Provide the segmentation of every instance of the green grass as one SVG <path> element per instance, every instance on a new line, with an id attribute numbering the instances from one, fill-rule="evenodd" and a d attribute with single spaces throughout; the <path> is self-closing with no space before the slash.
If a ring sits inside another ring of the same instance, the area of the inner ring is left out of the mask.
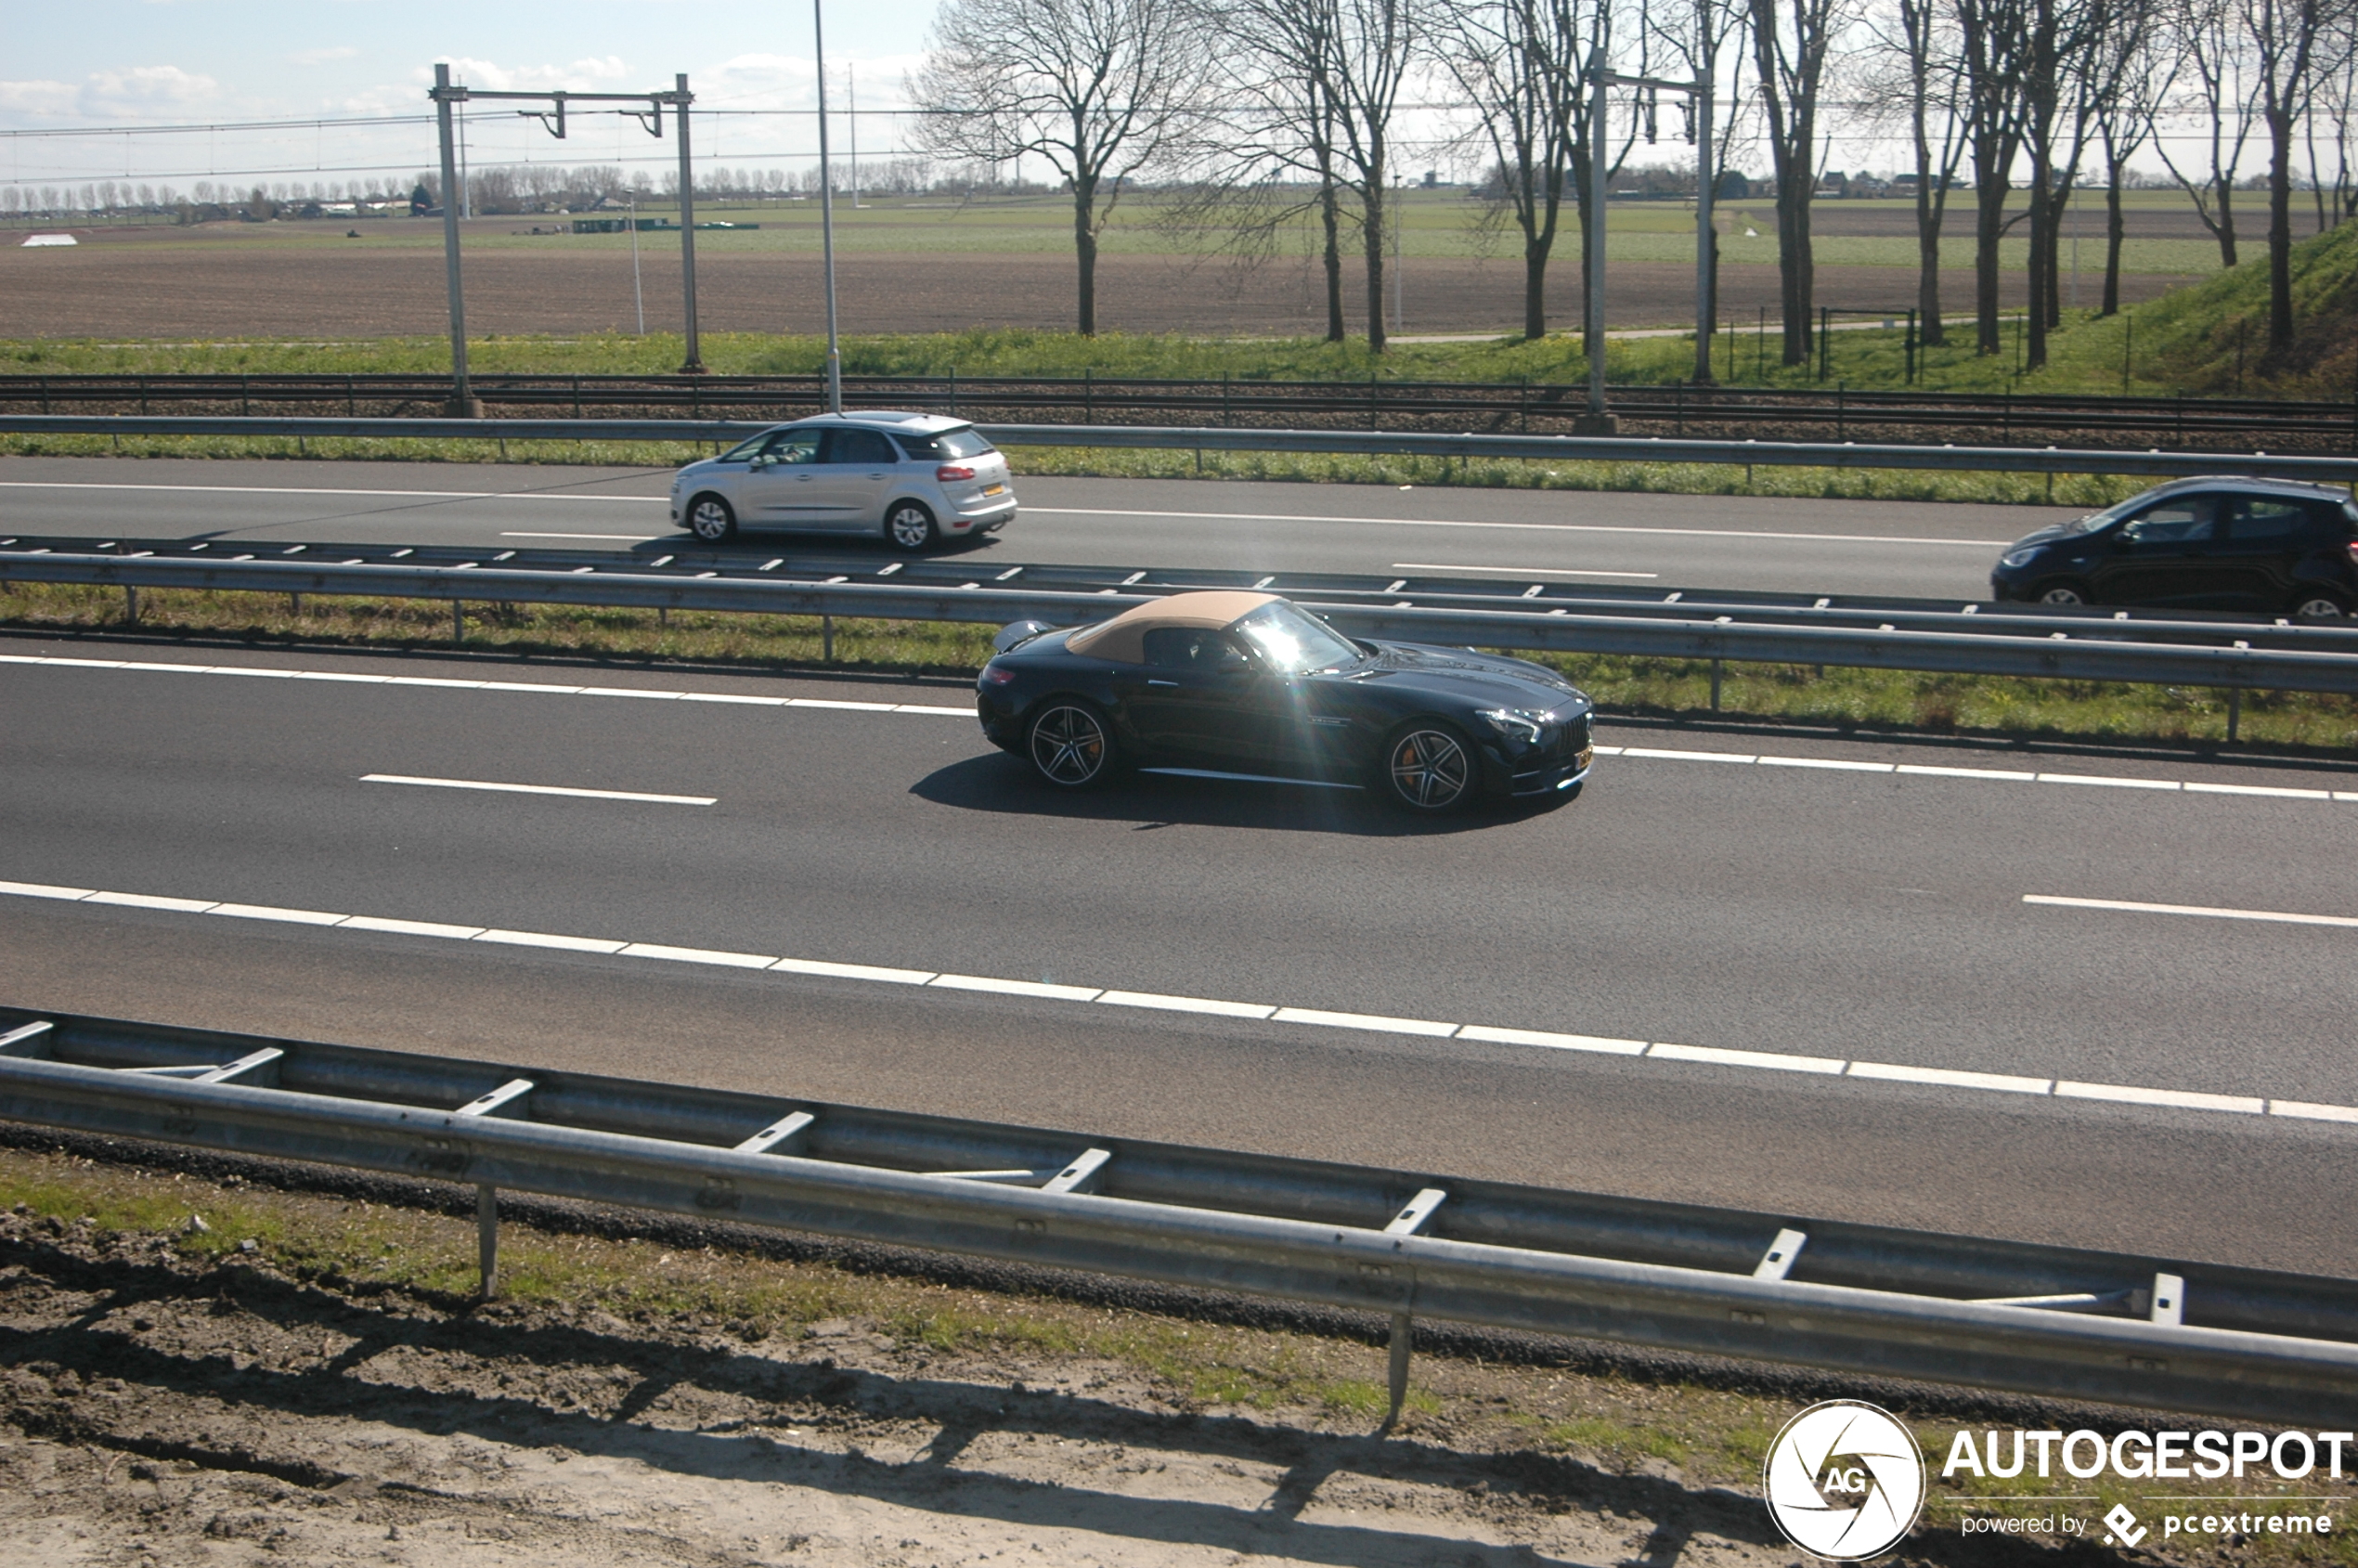
<path id="1" fill-rule="evenodd" d="M 236 639 L 259 646 L 496 652 L 520 656 L 731 666 L 760 670 L 828 668 L 888 676 L 973 674 L 990 656 L 991 625 L 838 619 L 829 663 L 818 617 L 527 605 L 470 605 L 464 644 L 453 644 L 448 606 L 422 601 L 306 597 L 298 615 L 284 594 L 149 589 L 141 592 L 139 629 L 149 634 Z M 1593 696 L 1606 714 L 1683 719 L 1711 715 L 1770 719 L 1850 731 L 1889 731 L 2015 739 L 2147 741 L 2202 745 L 2225 744 L 2228 695 L 2215 689 L 1968 676 L 1795 665 L 1727 664 L 1719 708 L 1711 708 L 1708 661 L 1536 653 Z M 2358 697 L 2261 691 L 2243 697 L 2239 734 L 2247 745 L 2341 757 L 2358 749 Z M 0 584 L 0 627 L 36 631 L 131 630 L 121 590 L 79 585 Z"/>
<path id="2" fill-rule="evenodd" d="M 2358 395 L 2358 221 L 2293 246 L 2291 274 L 2296 332 L 2292 347 L 2274 356 L 2265 352 L 2269 293 L 2264 243 L 2251 243 L 2242 253 L 2250 259 L 2197 285 L 2173 292 L 2135 311 L 2138 352 L 2159 377 L 2194 392 L 2226 393 L 2240 389 L 2250 395 L 2318 398 L 2351 403 Z"/>

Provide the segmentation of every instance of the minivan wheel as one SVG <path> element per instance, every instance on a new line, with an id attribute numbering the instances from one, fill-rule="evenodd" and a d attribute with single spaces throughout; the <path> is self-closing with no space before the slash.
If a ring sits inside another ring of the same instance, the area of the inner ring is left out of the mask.
<path id="1" fill-rule="evenodd" d="M 2063 607 L 2082 606 L 2090 603 L 2085 590 L 2078 585 L 2069 583 L 2053 583 L 2044 586 L 2036 591 L 2035 602 L 2041 604 Z"/>
<path id="2" fill-rule="evenodd" d="M 2293 618 L 2302 620 L 2338 620 L 2349 616 L 2349 608 L 2339 596 L 2318 591 L 2306 591 L 2297 601 L 2291 613 Z"/>
<path id="3" fill-rule="evenodd" d="M 926 508 L 913 500 L 894 503 L 886 519 L 887 536 L 892 544 L 901 550 L 913 552 L 927 550 L 938 540 L 938 531 L 934 517 Z"/>
<path id="4" fill-rule="evenodd" d="M 726 500 L 715 495 L 706 494 L 694 498 L 688 509 L 689 530 L 699 539 L 708 543 L 723 543 L 735 537 L 736 525 L 733 511 Z"/>

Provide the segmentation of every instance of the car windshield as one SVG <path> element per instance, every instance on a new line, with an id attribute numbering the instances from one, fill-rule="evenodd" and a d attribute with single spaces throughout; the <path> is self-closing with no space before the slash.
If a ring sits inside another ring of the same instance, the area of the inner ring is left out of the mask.
<path id="1" fill-rule="evenodd" d="M 771 433 L 765 432 L 752 437 L 719 456 L 716 460 L 726 462 L 738 462 L 748 461 L 760 451 Z"/>
<path id="2" fill-rule="evenodd" d="M 939 460 L 976 457 L 993 452 L 996 448 L 972 426 L 963 426 L 928 435 L 896 433 L 896 438 L 913 460 Z"/>
<path id="3" fill-rule="evenodd" d="M 1283 601 L 1275 601 L 1241 618 L 1230 628 L 1246 638 L 1263 660 L 1282 673 L 1296 674 L 1333 668 L 1363 659 L 1363 650 L 1313 616 Z"/>
<path id="4" fill-rule="evenodd" d="M 2066 534 L 2087 534 L 2105 527 L 2132 513 L 2146 497 L 2139 496 L 2061 525 Z"/>

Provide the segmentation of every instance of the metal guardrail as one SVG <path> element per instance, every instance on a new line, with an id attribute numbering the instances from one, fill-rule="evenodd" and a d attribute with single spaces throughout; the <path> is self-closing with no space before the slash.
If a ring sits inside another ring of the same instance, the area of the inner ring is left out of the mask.
<path id="1" fill-rule="evenodd" d="M 844 390 L 859 405 L 923 408 L 999 420 L 1034 415 L 1089 423 L 1178 419 L 1219 425 L 1433 426 L 1446 422 L 1492 431 L 1561 427 L 1585 413 L 1585 386 L 1568 382 L 1198 378 L 965 376 L 956 375 L 845 376 Z M 2060 395 L 2056 395 L 1629 383 L 1608 386 L 1608 403 L 1622 418 L 1686 433 L 1686 427 L 1832 427 L 1837 438 L 1874 427 L 1990 431 L 2005 442 L 2039 432 L 2136 434 L 2174 445 L 2247 434 L 2334 444 L 2358 436 L 2358 404 L 2258 398 Z M 448 377 L 405 374 L 0 375 L 0 403 L 44 413 L 135 404 L 138 412 L 292 412 L 310 408 L 399 415 L 447 404 Z M 471 389 L 487 407 L 516 414 L 681 411 L 688 417 L 787 417 L 823 408 L 824 375 L 504 374 L 471 376 Z"/>
<path id="2" fill-rule="evenodd" d="M 2358 1282 L 1584 1194 L 623 1080 L 535 1068 L 0 1008 L 0 1120 L 475 1185 L 485 1293 L 497 1289 L 498 1190 L 505 1189 L 1381 1314 L 1393 1319 L 1393 1408 L 1405 1394 L 1413 1320 L 1420 1317 L 1834 1370 L 2288 1424 L 2345 1425 L 2358 1377 Z"/>
<path id="3" fill-rule="evenodd" d="M 1732 467 L 1776 466 L 2165 476 L 2253 475 L 2358 484 L 2358 458 L 2191 452 L 1706 440 L 1651 437 L 1515 435 L 1333 430 L 985 423 L 978 428 L 998 446 L 1142 449 L 1268 451 L 1339 455 L 1413 455 L 1451 458 L 1693 464 Z M 200 435 L 512 441 L 647 441 L 718 443 L 738 440 L 776 421 L 720 421 L 287 418 L 0 415 L 0 434 Z"/>
<path id="4" fill-rule="evenodd" d="M 1296 599 L 1348 632 L 1419 642 L 1506 649 L 1851 667 L 2266 690 L 2358 693 L 2358 654 L 2248 646 L 2235 626 L 2187 628 L 2230 646 L 2131 641 L 2138 623 L 2091 619 L 2076 636 L 2037 616 L 2021 631 L 1982 630 L 1979 617 L 1951 617 L 1975 631 L 1744 623 L 1718 616 L 1707 622 L 1639 616 L 1447 608 L 1322 600 L 1313 592 Z M 0 548 L 0 580 L 408 598 L 453 603 L 526 603 L 999 624 L 1030 617 L 1061 625 L 1091 621 L 1157 596 L 1133 588 L 1087 593 L 965 584 L 781 580 L 764 576 L 723 577 L 717 569 L 686 577 L 589 567 L 562 571 L 519 569 L 512 563 L 440 566 L 318 560 L 80 554 Z"/>

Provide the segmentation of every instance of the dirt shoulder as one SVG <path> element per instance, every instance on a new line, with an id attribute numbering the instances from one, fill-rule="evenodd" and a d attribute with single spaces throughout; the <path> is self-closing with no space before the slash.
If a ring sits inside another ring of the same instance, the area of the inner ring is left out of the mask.
<path id="1" fill-rule="evenodd" d="M 1756 1466 L 1777 1424 L 1824 1390 L 1807 1378 L 1659 1364 L 1569 1343 L 1452 1336 L 1418 1359 L 1409 1413 L 1393 1433 L 1379 1433 L 1383 1354 L 1368 1324 L 1312 1321 L 1256 1303 L 1180 1302 L 1111 1284 L 1013 1289 L 983 1269 L 551 1205 L 504 1227 L 505 1300 L 471 1300 L 473 1234 L 455 1193 L 334 1175 L 276 1188 L 287 1170 L 174 1154 L 131 1165 L 18 1131 L 0 1157 L 0 1531 L 17 1564 L 306 1562 L 654 1564 L 1218 1563 L 1754 1565 L 1795 1563 L 1757 1501 Z M 1957 1567 L 2051 1560 L 2054 1549 L 1959 1532 L 1960 1498 L 1944 1492 L 1899 1558 Z M 2089 1418 L 1937 1393 L 1912 1416 L 2008 1425 Z M 2283 1557 L 2263 1536 L 2236 1560 Z"/>

